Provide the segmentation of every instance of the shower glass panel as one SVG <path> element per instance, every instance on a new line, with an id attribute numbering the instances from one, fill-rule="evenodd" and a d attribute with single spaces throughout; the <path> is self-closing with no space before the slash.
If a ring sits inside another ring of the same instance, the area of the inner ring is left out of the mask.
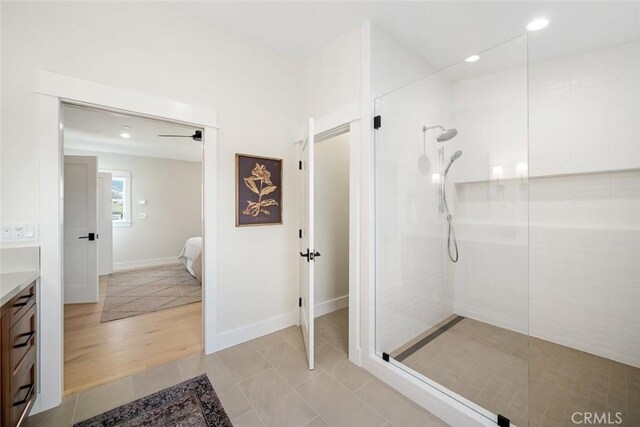
<path id="1" fill-rule="evenodd" d="M 374 112 L 382 117 L 382 126 L 375 131 L 375 246 L 376 350 L 379 355 L 439 391 L 459 401 L 495 422 L 500 414 L 518 426 L 528 425 L 529 382 L 529 358 L 528 123 L 528 83 L 527 38 L 522 36 L 480 53 L 477 62 L 461 62 L 376 99 Z"/>

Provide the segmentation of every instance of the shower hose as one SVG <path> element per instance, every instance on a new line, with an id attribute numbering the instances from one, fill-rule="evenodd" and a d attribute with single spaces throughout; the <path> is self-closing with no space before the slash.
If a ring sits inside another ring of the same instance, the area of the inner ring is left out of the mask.
<path id="1" fill-rule="evenodd" d="M 446 195 L 446 173 L 444 176 L 442 190 L 443 203 L 447 221 L 448 225 L 448 232 L 447 245 L 448 255 L 451 261 L 455 263 L 458 261 L 459 255 L 457 241 L 455 234 L 452 217 L 449 211 Z"/>

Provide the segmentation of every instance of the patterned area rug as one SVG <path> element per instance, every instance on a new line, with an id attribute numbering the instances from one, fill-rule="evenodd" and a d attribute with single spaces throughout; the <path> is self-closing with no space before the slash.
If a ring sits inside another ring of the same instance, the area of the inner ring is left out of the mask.
<path id="1" fill-rule="evenodd" d="M 74 427 L 136 427 L 147 426 L 222 427 L 233 426 L 206 375 L 202 375 L 150 395 L 101 414 L 87 420 L 74 424 Z"/>
<path id="2" fill-rule="evenodd" d="M 150 268 L 146 269 L 115 273 L 109 276 L 104 304 L 101 318 L 101 322 L 105 322 L 135 316 L 173 307 L 194 303 L 201 301 L 201 295 L 202 291 L 200 282 L 189 273 L 184 266 L 180 264 Z"/>

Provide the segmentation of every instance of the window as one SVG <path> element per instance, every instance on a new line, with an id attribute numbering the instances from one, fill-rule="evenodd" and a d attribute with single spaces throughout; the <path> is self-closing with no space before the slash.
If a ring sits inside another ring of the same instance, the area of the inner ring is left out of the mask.
<path id="1" fill-rule="evenodd" d="M 103 172 L 111 173 L 112 177 L 112 182 L 111 189 L 112 197 L 111 210 L 112 220 L 114 225 L 127 226 L 131 225 L 131 176 L 129 171 L 124 171 L 104 170 Z"/>

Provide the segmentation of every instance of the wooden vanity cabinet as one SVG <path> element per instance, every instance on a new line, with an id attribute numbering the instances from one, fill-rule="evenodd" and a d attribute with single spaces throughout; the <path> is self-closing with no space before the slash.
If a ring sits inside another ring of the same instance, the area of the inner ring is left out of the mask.
<path id="1" fill-rule="evenodd" d="M 1 307 L 0 330 L 0 421 L 1 427 L 9 427 L 24 426 L 37 394 L 37 315 L 36 282 L 33 282 L 9 301 Z"/>

